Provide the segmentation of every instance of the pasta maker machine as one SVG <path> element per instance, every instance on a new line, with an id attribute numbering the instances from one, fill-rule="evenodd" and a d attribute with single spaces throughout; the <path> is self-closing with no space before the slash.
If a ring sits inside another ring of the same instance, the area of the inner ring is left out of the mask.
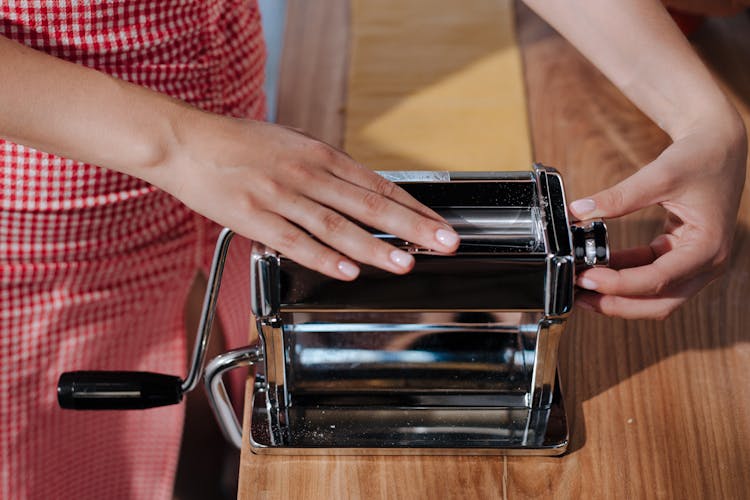
<path id="1" fill-rule="evenodd" d="M 305 268 L 257 242 L 253 247 L 251 258 L 251 302 L 258 333 L 257 343 L 220 355 L 207 364 L 204 377 L 210 400 L 225 436 L 239 447 L 244 437 L 224 386 L 223 375 L 234 367 L 254 365 L 255 376 L 250 404 L 249 446 L 255 453 L 317 454 L 563 454 L 568 444 L 568 428 L 557 375 L 558 343 L 573 305 L 576 269 L 607 264 L 609 255 L 606 229 L 602 221 L 570 224 L 561 176 L 552 168 L 536 164 L 531 172 L 386 172 L 382 173 L 446 219 L 462 237 L 458 250 L 452 255 L 439 254 L 371 229 L 374 235 L 414 254 L 415 269 L 403 276 L 364 266 L 357 281 L 341 282 Z M 217 243 L 191 368 L 186 379 L 164 374 L 128 372 L 72 372 L 61 375 L 57 393 L 61 407 L 83 409 L 135 409 L 176 403 L 199 382 L 226 253 L 233 233 L 224 229 Z"/>

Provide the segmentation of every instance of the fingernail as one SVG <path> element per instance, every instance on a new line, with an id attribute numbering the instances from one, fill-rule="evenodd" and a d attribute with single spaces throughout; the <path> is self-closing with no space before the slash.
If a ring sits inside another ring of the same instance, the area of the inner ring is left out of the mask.
<path id="1" fill-rule="evenodd" d="M 597 283 L 590 279 L 588 278 L 582 277 L 577 279 L 577 285 L 582 288 L 590 290 L 596 290 L 597 286 Z"/>
<path id="2" fill-rule="evenodd" d="M 670 243 L 669 238 L 663 234 L 658 236 L 650 243 L 650 247 L 659 255 L 667 252 L 670 248 Z"/>
<path id="3" fill-rule="evenodd" d="M 360 272 L 359 267 L 347 261 L 340 261 L 337 267 L 340 272 L 346 276 L 350 278 L 356 278 Z"/>
<path id="4" fill-rule="evenodd" d="M 583 215 L 593 211 L 596 209 L 596 202 L 592 199 L 582 199 L 572 202 L 570 205 L 570 209 L 577 215 Z"/>
<path id="5" fill-rule="evenodd" d="M 408 253 L 401 250 L 393 250 L 390 254 L 390 259 L 393 263 L 402 268 L 407 269 L 411 267 L 415 259 Z"/>
<path id="6" fill-rule="evenodd" d="M 459 236 L 455 232 L 443 229 L 438 229 L 435 234 L 437 241 L 444 246 L 451 249 L 455 247 L 459 240 Z"/>

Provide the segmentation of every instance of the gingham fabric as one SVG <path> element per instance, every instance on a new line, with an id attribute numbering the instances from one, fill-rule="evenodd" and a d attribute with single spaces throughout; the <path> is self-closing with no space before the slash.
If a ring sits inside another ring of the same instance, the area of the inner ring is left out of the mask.
<path id="1" fill-rule="evenodd" d="M 187 290 L 196 270 L 209 264 L 218 227 L 197 216 L 172 197 L 137 179 L 0 140 L 0 499 L 147 499 L 171 497 L 184 411 L 182 406 L 128 412 L 76 412 L 57 409 L 56 380 L 63 371 L 94 369 L 156 371 L 184 376 L 187 366 L 182 313 Z M 171 95 L 210 111 L 260 119 L 265 113 L 261 86 L 264 56 L 257 8 L 253 0 L 0 0 L 0 34 L 53 55 Z M 248 242 L 234 239 L 218 306 L 223 325 L 232 345 L 246 343 L 248 332 Z"/>

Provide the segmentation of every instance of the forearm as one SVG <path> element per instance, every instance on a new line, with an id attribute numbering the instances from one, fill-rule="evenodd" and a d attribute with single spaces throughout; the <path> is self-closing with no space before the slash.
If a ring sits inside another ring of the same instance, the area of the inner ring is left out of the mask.
<path id="1" fill-rule="evenodd" d="M 698 124 L 707 119 L 725 122 L 727 127 L 741 127 L 735 111 L 659 1 L 655 0 L 566 0 L 525 0 L 527 4 L 550 23 L 596 66 L 637 106 L 673 138 L 684 136 Z"/>
<path id="2" fill-rule="evenodd" d="M 176 149 L 175 144 L 179 140 L 175 132 L 177 125 L 186 121 L 186 115 L 201 115 L 195 109 L 167 96 L 76 64 L 70 63 L 24 46 L 0 36 L 0 94 L 0 137 L 50 153 L 102 166 L 148 180 L 159 166 L 165 164 Z"/>
<path id="3" fill-rule="evenodd" d="M 73 159 L 80 160 L 139 177 L 172 194 L 190 208 L 245 237 L 263 243 L 307 267 L 341 280 L 353 280 L 359 273 L 357 261 L 403 275 L 414 266 L 414 258 L 406 252 L 376 238 L 351 219 L 441 253 L 454 252 L 460 238 L 440 216 L 404 191 L 330 146 L 290 129 L 258 121 L 235 119 L 202 111 L 169 97 L 54 58 L 0 38 L 0 137 Z"/>

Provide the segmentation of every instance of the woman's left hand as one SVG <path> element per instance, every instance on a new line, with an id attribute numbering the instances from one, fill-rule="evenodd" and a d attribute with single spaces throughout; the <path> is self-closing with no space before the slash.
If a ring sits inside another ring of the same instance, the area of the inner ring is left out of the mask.
<path id="1" fill-rule="evenodd" d="M 577 304 L 607 315 L 626 318 L 665 318 L 685 301 L 719 275 L 729 257 L 745 175 L 747 156 L 747 136 L 741 120 L 734 110 L 713 121 L 707 120 L 685 132 L 655 160 L 618 184 L 589 198 L 570 203 L 570 211 L 580 219 L 619 217 L 657 203 L 668 211 L 663 233 L 646 246 L 612 252 L 610 268 L 595 268 L 587 270 L 577 277 L 577 286 L 585 290 L 578 293 Z"/>

